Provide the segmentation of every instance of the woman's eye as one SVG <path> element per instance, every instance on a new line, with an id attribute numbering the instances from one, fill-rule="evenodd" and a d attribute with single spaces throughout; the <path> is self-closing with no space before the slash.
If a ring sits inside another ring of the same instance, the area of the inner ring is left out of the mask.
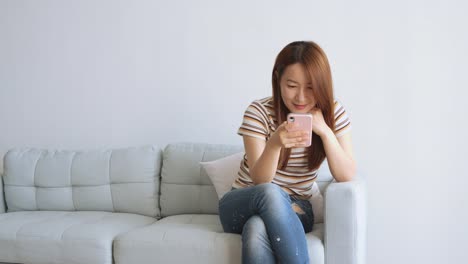
<path id="1" fill-rule="evenodd" d="M 312 90 L 314 88 L 310 87 L 306 87 L 310 90 Z"/>
<path id="2" fill-rule="evenodd" d="M 288 88 L 296 88 L 296 86 L 294 86 L 288 85 Z"/>

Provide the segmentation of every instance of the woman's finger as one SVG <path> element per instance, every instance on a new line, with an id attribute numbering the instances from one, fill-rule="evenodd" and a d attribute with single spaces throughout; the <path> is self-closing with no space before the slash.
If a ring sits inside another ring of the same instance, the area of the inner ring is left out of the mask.
<path id="1" fill-rule="evenodd" d="M 295 131 L 293 130 L 297 128 L 297 124 L 293 123 L 287 123 L 287 121 L 285 127 L 287 131 Z"/>
<path id="2" fill-rule="evenodd" d="M 283 144 L 285 145 L 290 144 L 299 144 L 307 142 L 307 138 L 305 137 L 294 137 L 296 138 L 291 138 L 285 139 Z"/>
<path id="3" fill-rule="evenodd" d="M 290 139 L 291 138 L 301 137 L 305 137 L 309 136 L 309 133 L 306 131 L 294 131 L 292 132 L 288 132 L 285 136 L 285 137 Z"/>
<path id="4" fill-rule="evenodd" d="M 306 147 L 307 143 L 302 141 L 301 142 L 289 143 L 284 145 L 286 149 L 287 148 L 291 148 Z"/>

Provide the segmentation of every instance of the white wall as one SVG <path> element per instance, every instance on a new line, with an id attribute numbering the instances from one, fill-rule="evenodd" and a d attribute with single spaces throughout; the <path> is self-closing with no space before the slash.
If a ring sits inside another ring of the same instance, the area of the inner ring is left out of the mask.
<path id="1" fill-rule="evenodd" d="M 468 6 L 464 1 L 285 1 L 169 1 L 3 1 L 0 5 L 0 156 L 13 147 L 71 148 L 78 149 L 154 144 L 162 146 L 172 142 L 183 141 L 241 144 L 241 139 L 235 134 L 249 101 L 270 95 L 270 74 L 275 56 L 283 46 L 294 40 L 308 39 L 318 42 L 327 52 L 333 68 L 336 93 L 352 115 L 356 158 L 368 177 L 369 215 L 368 264 L 415 263 L 466 263 L 468 238 L 468 200 L 465 189 L 468 184 L 465 162 L 468 152 L 465 100 L 468 84 L 466 69 L 468 39 L 465 14 Z"/>

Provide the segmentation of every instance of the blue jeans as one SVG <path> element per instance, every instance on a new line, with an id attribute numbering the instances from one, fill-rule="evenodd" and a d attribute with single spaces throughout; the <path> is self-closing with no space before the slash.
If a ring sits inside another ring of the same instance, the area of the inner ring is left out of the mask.
<path id="1" fill-rule="evenodd" d="M 309 263 L 309 258 L 305 233 L 310 232 L 313 226 L 314 217 L 311 205 L 308 200 L 303 200 L 289 195 L 277 185 L 272 183 L 266 183 L 249 187 L 232 190 L 224 195 L 219 203 L 219 215 L 224 231 L 230 233 L 242 234 L 242 263 L 286 263 L 290 264 L 297 263 Z"/>

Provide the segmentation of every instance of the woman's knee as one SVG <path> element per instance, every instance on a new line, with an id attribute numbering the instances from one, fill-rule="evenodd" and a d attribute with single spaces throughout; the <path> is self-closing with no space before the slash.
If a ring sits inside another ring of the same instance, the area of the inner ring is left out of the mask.
<path id="1" fill-rule="evenodd" d="M 267 242 L 264 240 L 268 240 L 268 236 L 265 225 L 261 217 L 257 215 L 254 215 L 248 219 L 243 228 L 242 235 L 242 237 L 243 243 L 256 242 L 260 241 Z"/>

